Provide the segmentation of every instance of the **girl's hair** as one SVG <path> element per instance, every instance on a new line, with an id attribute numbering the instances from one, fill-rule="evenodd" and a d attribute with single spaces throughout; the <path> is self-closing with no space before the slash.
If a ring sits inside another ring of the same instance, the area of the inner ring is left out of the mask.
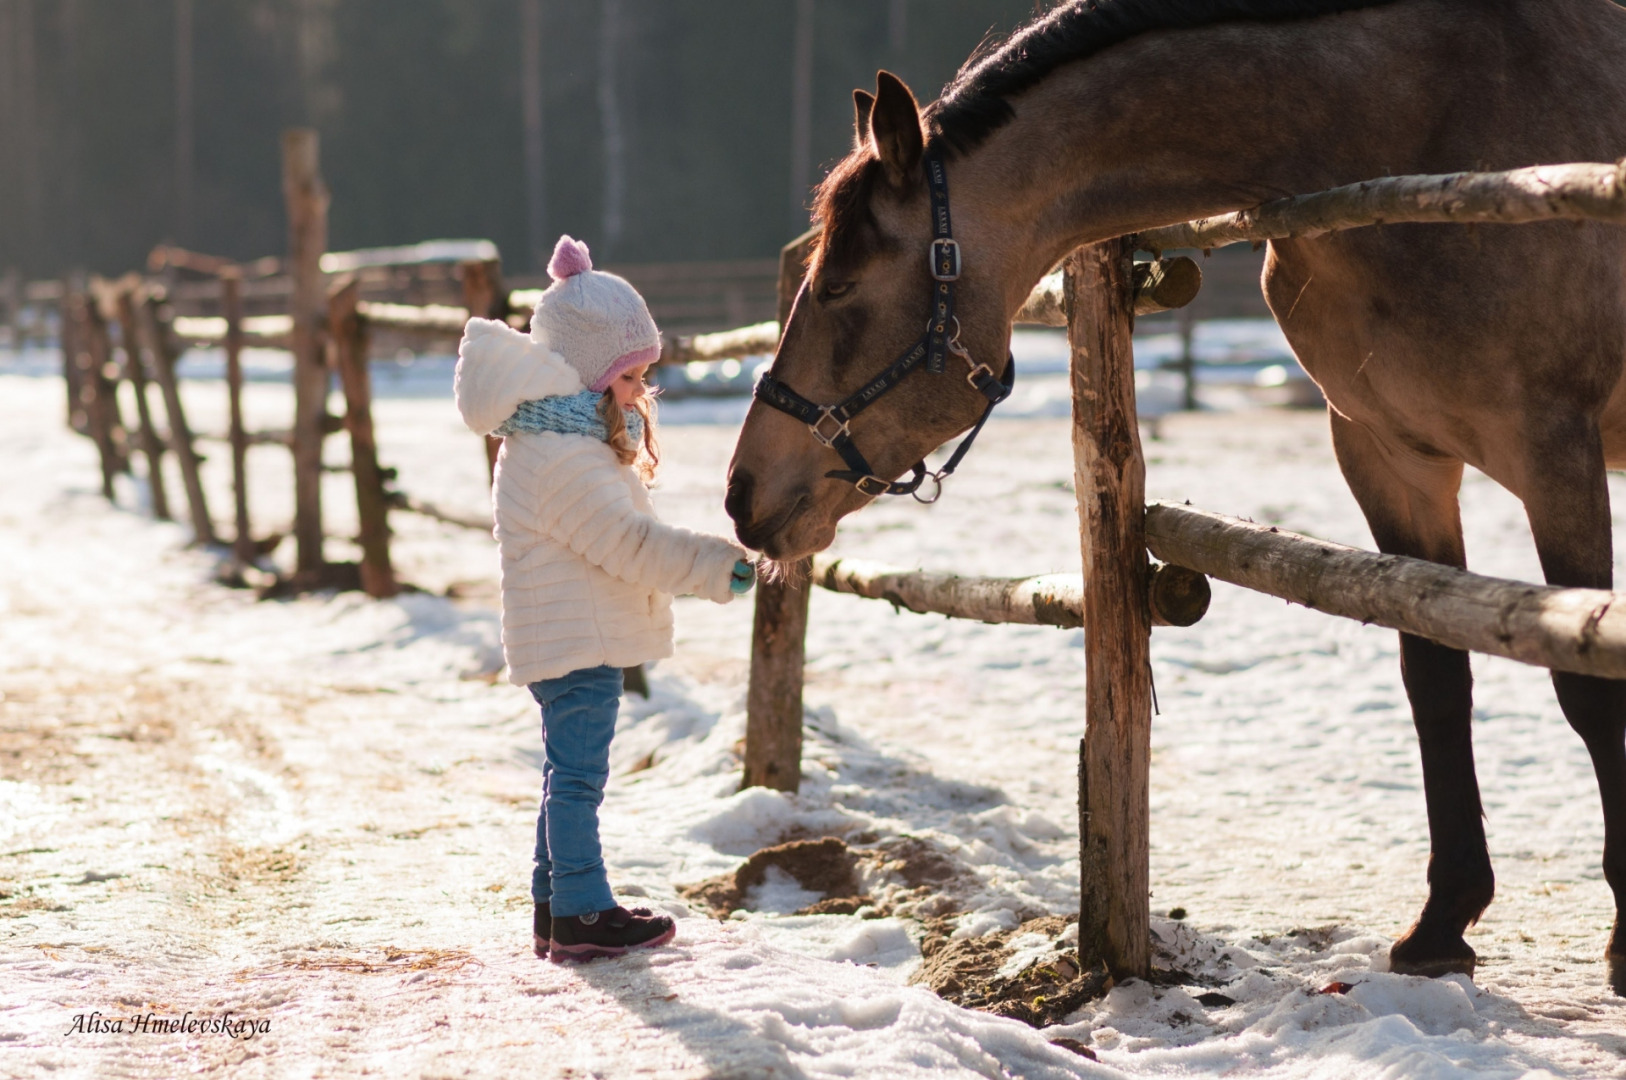
<path id="1" fill-rule="evenodd" d="M 642 480 L 647 484 L 653 479 L 660 461 L 659 448 L 655 433 L 656 412 L 653 388 L 634 401 L 632 407 L 643 419 L 643 436 L 641 444 L 635 444 L 630 437 L 622 410 L 617 406 L 613 391 L 607 389 L 603 394 L 598 405 L 598 412 L 608 431 L 607 441 L 622 465 L 635 465 Z"/>

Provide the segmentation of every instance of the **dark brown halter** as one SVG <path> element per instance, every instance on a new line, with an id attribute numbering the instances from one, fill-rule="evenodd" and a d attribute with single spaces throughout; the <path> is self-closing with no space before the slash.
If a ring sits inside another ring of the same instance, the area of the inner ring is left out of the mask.
<path id="1" fill-rule="evenodd" d="M 961 273 L 961 250 L 952 235 L 945 170 L 941 158 L 928 151 L 924 163 L 930 193 L 934 235 L 928 250 L 930 271 L 935 283 L 931 300 L 931 315 L 925 333 L 883 372 L 836 405 L 817 405 L 796 393 L 768 371 L 759 379 L 753 394 L 759 400 L 805 423 L 818 442 L 837 451 L 849 468 L 827 472 L 825 476 L 850 482 L 864 495 L 914 495 L 920 502 L 934 502 L 940 494 L 942 480 L 952 474 L 970 449 L 995 406 L 1007 398 L 1015 385 L 1014 357 L 1008 355 L 1005 377 L 998 377 L 988 365 L 976 363 L 959 342 L 959 325 L 954 313 L 954 285 Z M 984 412 L 941 470 L 929 474 L 923 460 L 912 466 L 912 479 L 891 482 L 877 475 L 851 437 L 849 422 L 923 363 L 928 373 L 942 374 L 949 353 L 962 358 L 971 368 L 966 381 L 987 400 Z M 921 498 L 918 492 L 928 475 L 935 483 L 931 498 Z"/>

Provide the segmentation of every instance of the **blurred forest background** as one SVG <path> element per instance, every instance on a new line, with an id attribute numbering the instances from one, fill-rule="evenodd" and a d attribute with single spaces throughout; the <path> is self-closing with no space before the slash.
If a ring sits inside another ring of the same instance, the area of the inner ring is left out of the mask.
<path id="1" fill-rule="evenodd" d="M 0 265 L 37 279 L 77 268 L 112 274 L 137 267 L 159 241 L 244 260 L 285 250 L 278 135 L 286 126 L 314 126 L 322 135 L 322 169 L 333 194 L 330 248 L 340 250 L 449 237 L 492 238 L 514 272 L 538 272 L 560 231 L 586 238 L 601 264 L 770 257 L 806 224 L 809 187 L 851 142 L 851 88 L 872 85 L 876 68 L 893 69 L 929 101 L 979 43 L 1032 17 L 1036 0 L 0 0 Z"/>

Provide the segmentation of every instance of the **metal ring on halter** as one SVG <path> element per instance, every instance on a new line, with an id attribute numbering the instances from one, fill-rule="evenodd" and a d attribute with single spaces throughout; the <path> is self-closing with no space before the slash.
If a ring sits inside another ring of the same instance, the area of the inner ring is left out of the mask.
<path id="1" fill-rule="evenodd" d="M 942 493 L 942 472 L 929 472 L 925 474 L 924 480 L 930 480 L 933 484 L 932 495 L 928 498 L 921 495 L 921 487 L 917 486 L 910 494 L 919 503 L 929 505 L 937 502 Z"/>
<path id="2" fill-rule="evenodd" d="M 972 368 L 974 373 L 979 366 L 975 361 L 969 351 L 960 342 L 960 326 L 958 318 L 953 316 L 954 330 L 952 337 L 947 340 L 946 346 L 950 352 L 964 360 Z M 988 365 L 979 365 L 986 369 Z"/>

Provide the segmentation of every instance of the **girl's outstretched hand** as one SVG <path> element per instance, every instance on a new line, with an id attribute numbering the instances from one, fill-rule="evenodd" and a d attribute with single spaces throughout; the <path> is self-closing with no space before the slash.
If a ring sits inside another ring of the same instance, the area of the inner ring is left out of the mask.
<path id="1" fill-rule="evenodd" d="M 736 595 L 743 595 L 751 590 L 755 583 L 756 577 L 756 569 L 753 563 L 743 560 L 736 560 L 731 573 L 730 588 L 731 592 Z"/>

